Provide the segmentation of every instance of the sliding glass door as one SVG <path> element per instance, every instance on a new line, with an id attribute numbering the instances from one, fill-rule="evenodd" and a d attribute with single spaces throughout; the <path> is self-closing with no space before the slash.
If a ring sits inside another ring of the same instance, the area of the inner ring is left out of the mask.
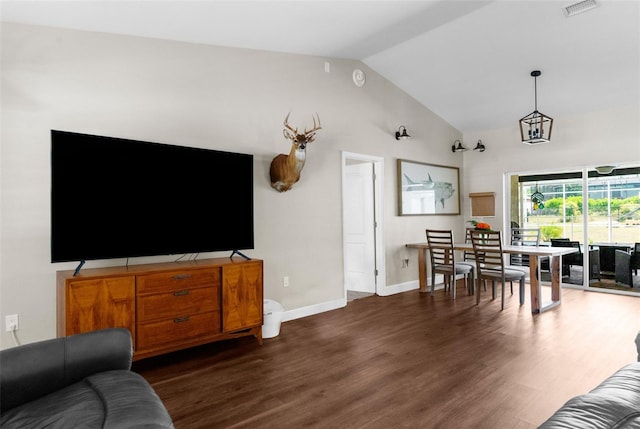
<path id="1" fill-rule="evenodd" d="M 559 173 L 516 174 L 510 175 L 510 206 L 509 215 L 511 227 L 538 228 L 541 233 L 541 245 L 577 247 L 577 253 L 563 259 L 563 283 L 579 286 L 593 290 L 640 292 L 640 279 L 633 265 L 640 255 L 633 258 L 636 243 L 640 243 L 640 168 L 619 168 L 608 174 L 600 174 L 594 170 L 571 171 Z M 626 256 L 620 254 L 616 265 L 616 250 L 631 255 L 631 275 L 625 261 Z"/>
<path id="2" fill-rule="evenodd" d="M 610 175 L 599 175 L 595 172 L 589 172 L 588 187 L 589 215 L 589 224 L 590 238 L 593 242 L 622 243 L 640 242 L 640 174 L 636 173 L 631 169 L 627 169 L 632 171 L 616 170 Z"/>
<path id="3" fill-rule="evenodd" d="M 640 243 L 640 175 L 637 169 L 619 169 L 607 175 L 601 175 L 594 171 L 588 174 L 588 239 L 593 248 L 598 249 L 599 254 L 600 284 L 610 283 L 606 280 L 613 279 L 617 288 L 624 291 L 626 286 L 632 286 L 636 292 L 640 292 L 640 282 L 637 275 L 634 275 L 634 260 L 637 268 L 639 254 L 628 261 L 625 255 L 616 256 L 617 251 L 634 254 L 635 250 L 635 243 Z"/>

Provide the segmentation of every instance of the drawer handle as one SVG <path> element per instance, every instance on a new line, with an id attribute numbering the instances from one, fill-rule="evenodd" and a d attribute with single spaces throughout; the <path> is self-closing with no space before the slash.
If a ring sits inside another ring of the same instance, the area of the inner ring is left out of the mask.
<path id="1" fill-rule="evenodd" d="M 176 296 L 183 296 L 191 294 L 189 290 L 179 290 L 181 291 L 177 291 L 173 292 L 173 295 Z"/>
<path id="2" fill-rule="evenodd" d="M 174 319 L 174 323 L 180 323 L 189 321 L 190 317 L 191 316 L 182 316 L 184 317 L 179 317 Z"/>
<path id="3" fill-rule="evenodd" d="M 191 274 L 180 274 L 173 276 L 174 281 L 175 280 L 180 280 L 187 279 L 191 277 Z"/>

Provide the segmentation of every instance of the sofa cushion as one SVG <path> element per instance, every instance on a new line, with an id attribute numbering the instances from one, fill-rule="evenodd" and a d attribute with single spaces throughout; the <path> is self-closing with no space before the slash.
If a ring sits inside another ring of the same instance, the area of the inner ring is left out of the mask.
<path id="1" fill-rule="evenodd" d="M 58 428 L 80 427 L 85 428 L 127 428 L 132 427 L 163 428 L 173 428 L 171 419 L 158 396 L 149 384 L 138 374 L 125 370 L 114 370 L 92 375 L 77 383 L 7 411 L 1 417 L 0 424 L 1 428 L 33 428 L 37 427 Z"/>
<path id="2" fill-rule="evenodd" d="M 543 428 L 576 428 L 587 429 L 640 428 L 640 363 L 636 362 L 625 366 L 603 382 L 589 393 L 572 398 L 539 427 Z"/>
<path id="3" fill-rule="evenodd" d="M 122 328 L 112 328 L 37 342 L 6 349 L 0 351 L 0 414 L 24 403 L 29 402 L 82 380 L 87 376 L 107 370 L 127 370 L 131 368 L 132 352 L 131 332 Z"/>
<path id="4" fill-rule="evenodd" d="M 100 395 L 104 402 L 107 414 L 103 428 L 115 428 L 144 427 L 173 428 L 172 420 L 162 402 L 156 393 L 143 377 L 136 373 L 128 371 L 111 371 L 94 375 L 87 378 L 88 381 Z"/>

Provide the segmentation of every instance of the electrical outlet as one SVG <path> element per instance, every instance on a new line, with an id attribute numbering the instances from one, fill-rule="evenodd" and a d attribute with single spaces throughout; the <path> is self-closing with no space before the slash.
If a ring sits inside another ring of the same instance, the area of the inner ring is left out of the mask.
<path id="1" fill-rule="evenodd" d="M 19 328 L 18 317 L 17 313 L 12 315 L 7 315 L 5 319 L 5 328 L 7 332 L 9 332 L 20 329 Z"/>
<path id="2" fill-rule="evenodd" d="M 403 259 L 402 262 L 402 268 L 407 268 L 409 265 L 409 259 Z"/>
<path id="3" fill-rule="evenodd" d="M 289 278 L 288 276 L 284 276 L 283 279 L 283 287 L 289 287 Z"/>

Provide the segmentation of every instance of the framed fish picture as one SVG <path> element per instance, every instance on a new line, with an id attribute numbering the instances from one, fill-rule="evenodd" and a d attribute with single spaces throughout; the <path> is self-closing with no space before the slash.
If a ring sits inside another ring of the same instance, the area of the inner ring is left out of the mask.
<path id="1" fill-rule="evenodd" d="M 460 215 L 460 199 L 459 168 L 398 159 L 397 163 L 398 203 L 398 212 L 400 216 L 411 215 Z"/>

